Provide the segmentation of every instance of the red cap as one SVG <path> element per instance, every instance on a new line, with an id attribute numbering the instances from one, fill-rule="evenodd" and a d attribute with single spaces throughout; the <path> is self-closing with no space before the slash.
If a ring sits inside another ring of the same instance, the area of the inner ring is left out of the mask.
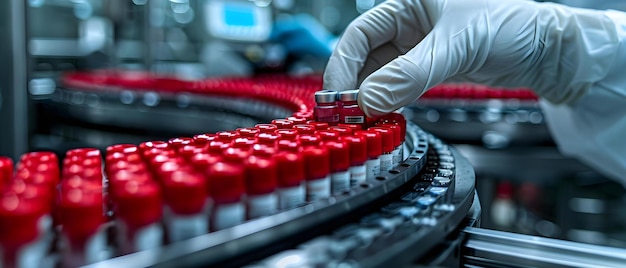
<path id="1" fill-rule="evenodd" d="M 30 199 L 38 203 L 39 208 L 41 209 L 40 214 L 42 215 L 50 213 L 54 204 L 56 196 L 56 185 L 51 189 L 48 185 L 37 183 L 27 182 L 20 179 L 15 179 L 9 186 L 7 190 L 16 194 L 21 198 Z"/>
<path id="2" fill-rule="evenodd" d="M 26 244 L 35 240 L 39 234 L 39 220 L 42 215 L 41 213 L 43 205 L 35 200 L 22 197 L 10 190 L 0 194 L 0 244 L 5 252 L 17 250 Z M 3 256 L 6 258 L 9 256 Z"/>
<path id="3" fill-rule="evenodd" d="M 125 223 L 132 234 L 136 230 L 142 227 L 159 222 L 162 215 L 162 208 L 161 191 L 158 184 L 150 180 L 144 181 L 139 181 L 131 180 L 121 184 L 115 189 L 114 198 L 114 208 L 117 218 L 121 220 Z"/>
<path id="4" fill-rule="evenodd" d="M 295 122 L 285 119 L 275 119 L 270 122 L 275 125 L 276 125 L 278 129 L 290 129 L 293 127 L 294 123 Z"/>
<path id="5" fill-rule="evenodd" d="M 245 150 L 250 150 L 257 142 L 256 138 L 245 137 L 241 137 L 236 139 L 233 141 L 232 147 L 237 148 L 239 148 Z"/>
<path id="6" fill-rule="evenodd" d="M 344 126 L 332 126 L 328 129 L 336 132 L 341 136 L 348 136 L 352 135 L 353 131 L 351 128 Z"/>
<path id="7" fill-rule="evenodd" d="M 280 134 L 270 133 L 261 133 L 257 135 L 257 140 L 259 144 L 265 144 L 271 146 L 276 146 L 277 141 L 281 139 L 281 135 Z"/>
<path id="8" fill-rule="evenodd" d="M 297 130 L 299 134 L 314 134 L 315 130 L 315 126 L 308 124 L 298 124 L 293 126 L 294 127 L 292 128 Z"/>
<path id="9" fill-rule="evenodd" d="M 213 140 L 215 141 L 211 141 L 207 147 L 206 146 L 207 152 L 212 153 L 221 154 L 225 149 L 230 148 L 231 143 L 218 140 Z"/>
<path id="10" fill-rule="evenodd" d="M 344 142 L 340 141 L 331 141 L 329 142 L 325 142 L 324 146 L 328 150 L 330 159 L 330 166 L 331 172 L 336 172 L 345 171 L 349 169 L 350 165 L 350 148 L 348 144 Z"/>
<path id="11" fill-rule="evenodd" d="M 106 148 L 106 152 L 107 158 L 110 154 L 117 153 L 124 153 L 124 154 L 128 153 L 137 152 L 138 148 L 136 145 L 132 144 L 117 144 L 109 146 Z"/>
<path id="12" fill-rule="evenodd" d="M 165 149 L 169 148 L 168 147 L 168 143 L 163 141 L 148 141 L 139 144 L 139 148 L 142 153 L 152 148 Z"/>
<path id="13" fill-rule="evenodd" d="M 380 133 L 376 132 L 371 132 L 363 130 L 364 131 L 359 131 L 355 132 L 356 137 L 357 136 L 362 136 L 366 138 L 367 148 L 367 154 L 368 158 L 374 158 L 379 157 L 382 153 L 382 137 Z"/>
<path id="14" fill-rule="evenodd" d="M 67 151 L 66 154 L 66 158 L 70 158 L 76 156 L 77 156 L 81 158 L 88 157 L 95 157 L 100 158 L 101 156 L 100 150 L 96 148 L 75 148 L 77 149 L 72 149 Z"/>
<path id="15" fill-rule="evenodd" d="M 302 124 L 306 124 L 306 123 L 308 119 L 299 117 L 292 116 L 292 117 L 285 118 L 293 123 L 293 125 Z"/>
<path id="16" fill-rule="evenodd" d="M 228 148 L 223 151 L 222 156 L 222 157 L 224 161 L 238 164 L 243 164 L 246 160 L 251 154 L 252 153 L 248 150 L 244 150 L 239 148 Z"/>
<path id="17" fill-rule="evenodd" d="M 337 132 L 333 130 L 328 129 L 326 130 L 316 130 L 315 134 L 321 137 L 321 138 L 323 142 L 332 141 L 337 141 L 339 138 L 340 134 Z"/>
<path id="18" fill-rule="evenodd" d="M 371 127 L 367 130 L 371 132 L 376 132 L 380 133 L 382 142 L 382 149 L 383 153 L 389 153 L 393 151 L 395 146 L 394 145 L 394 135 L 393 131 L 388 128 L 380 127 Z"/>
<path id="19" fill-rule="evenodd" d="M 240 135 L 242 137 L 255 138 L 258 133 L 260 133 L 260 129 L 256 128 L 252 127 L 254 128 L 238 128 L 237 131 Z"/>
<path id="20" fill-rule="evenodd" d="M 306 124 L 312 125 L 317 130 L 324 130 L 328 129 L 329 125 L 327 122 L 319 122 L 311 121 Z"/>
<path id="21" fill-rule="evenodd" d="M 266 157 L 250 156 L 246 162 L 246 187 L 248 195 L 257 195 L 271 193 L 275 191 L 277 184 L 277 171 L 275 161 L 271 158 Z"/>
<path id="22" fill-rule="evenodd" d="M 187 137 L 176 137 L 178 138 L 173 138 L 169 140 L 168 139 L 169 148 L 173 148 L 176 151 L 186 145 L 193 144 L 194 142 L 193 138 Z"/>
<path id="23" fill-rule="evenodd" d="M 164 191 L 164 196 L 165 202 L 175 214 L 182 215 L 192 215 L 202 213 L 205 207 L 208 196 L 208 188 L 206 179 L 204 177 L 192 172 L 179 171 L 171 173 L 168 177 L 163 179 Z"/>
<path id="24" fill-rule="evenodd" d="M 225 162 L 219 162 L 209 167 L 206 174 L 208 179 L 208 190 L 210 195 L 217 204 L 239 202 L 245 192 L 245 170 L 243 165 L 241 165 Z"/>
<path id="25" fill-rule="evenodd" d="M 305 164 L 306 180 L 314 180 L 323 178 L 327 176 L 330 172 L 330 159 L 329 154 L 326 148 L 322 147 L 317 147 L 309 146 L 304 149 L 302 153 L 304 157 Z"/>
<path id="26" fill-rule="evenodd" d="M 197 154 L 193 156 L 190 160 L 195 169 L 199 171 L 200 172 L 204 172 L 209 169 L 208 168 L 214 164 L 219 162 L 223 160 L 222 159 L 221 155 L 210 153 L 203 153 L 201 154 Z"/>
<path id="27" fill-rule="evenodd" d="M 193 155 L 206 152 L 206 147 L 203 146 L 198 144 L 188 144 L 178 149 L 178 154 L 185 159 L 189 159 L 194 156 Z"/>
<path id="28" fill-rule="evenodd" d="M 314 116 L 312 111 L 300 111 L 295 113 L 294 112 L 293 116 L 299 118 L 303 118 L 309 120 L 313 119 Z"/>
<path id="29" fill-rule="evenodd" d="M 202 146 L 207 144 L 212 141 L 216 139 L 216 138 L 215 134 L 206 133 L 204 134 L 200 134 L 193 136 L 194 144 Z"/>
<path id="30" fill-rule="evenodd" d="M 251 149 L 251 155 L 263 157 L 270 157 L 274 156 L 277 152 L 277 148 L 268 145 L 262 144 L 255 144 Z"/>
<path id="31" fill-rule="evenodd" d="M 114 195 L 117 188 L 123 187 L 128 181 L 143 182 L 148 181 L 152 181 L 152 176 L 146 171 L 138 171 L 120 170 L 108 176 L 109 187 L 109 191 Z M 77 178 L 73 178 L 74 180 Z"/>
<path id="32" fill-rule="evenodd" d="M 302 147 L 301 143 L 300 143 L 299 139 L 293 141 L 291 140 L 280 140 L 277 145 L 278 150 L 281 151 L 287 151 L 297 153 L 301 151 Z"/>
<path id="33" fill-rule="evenodd" d="M 153 170 L 154 173 L 160 182 L 163 182 L 163 179 L 169 177 L 174 173 L 178 171 L 185 171 L 189 172 L 193 171 L 193 167 L 189 164 L 185 162 L 173 161 L 171 162 L 166 162 L 157 167 L 154 167 Z"/>
<path id="34" fill-rule="evenodd" d="M 107 164 L 118 161 L 123 161 L 135 163 L 141 162 L 143 161 L 140 154 L 137 152 L 131 152 L 127 153 L 119 152 L 114 152 L 107 154 L 107 155 L 105 159 L 105 164 Z"/>
<path id="35" fill-rule="evenodd" d="M 394 147 L 400 146 L 402 143 L 402 137 L 401 133 L 402 131 L 400 126 L 399 125 L 391 124 L 379 124 L 381 125 L 377 125 L 377 127 L 384 127 L 389 129 L 392 130 L 393 134 Z"/>
<path id="36" fill-rule="evenodd" d="M 303 147 L 310 146 L 320 146 L 322 140 L 320 136 L 316 134 L 311 135 L 305 134 L 306 135 L 301 135 L 299 136 L 299 140 L 301 144 Z"/>
<path id="37" fill-rule="evenodd" d="M 216 135 L 218 140 L 226 142 L 230 142 L 239 137 L 240 137 L 239 133 L 236 131 L 219 131 L 221 132 L 217 132 Z"/>
<path id="38" fill-rule="evenodd" d="M 103 210 L 104 206 L 102 191 L 95 190 L 97 187 L 93 185 L 83 185 L 80 187 L 61 187 L 61 192 L 59 198 L 59 202 L 56 208 L 59 216 L 59 222 L 62 227 L 62 231 L 68 238 L 72 245 L 82 247 L 87 240 L 98 231 L 100 226 L 106 222 L 105 214 Z"/>
<path id="39" fill-rule="evenodd" d="M 58 163 L 58 158 L 55 153 L 47 151 L 40 151 L 36 152 L 31 152 L 23 154 L 20 158 L 20 162 L 27 159 L 39 162 L 51 162 Z"/>
<path id="40" fill-rule="evenodd" d="M 296 140 L 299 133 L 296 129 L 279 129 L 275 131 L 275 135 L 276 134 L 280 135 L 282 140 Z"/>
<path id="41" fill-rule="evenodd" d="M 304 159 L 302 155 L 298 153 L 288 152 L 281 152 L 275 156 L 277 171 L 277 178 L 279 187 L 291 187 L 300 185 L 305 179 L 305 166 Z"/>
<path id="42" fill-rule="evenodd" d="M 362 130 L 362 126 L 361 125 L 351 124 L 340 123 L 336 126 L 345 127 L 347 127 L 351 129 L 354 132 L 360 130 Z"/>
<path id="43" fill-rule="evenodd" d="M 254 126 L 256 127 L 255 128 L 259 129 L 260 133 L 275 133 L 273 132 L 279 128 L 275 125 L 273 124 L 258 124 Z"/>
<path id="44" fill-rule="evenodd" d="M 157 156 L 161 155 L 172 156 L 176 155 L 176 152 L 169 148 L 149 148 L 141 152 L 144 158 L 144 159 L 149 160 Z"/>
<path id="45" fill-rule="evenodd" d="M 367 142 L 366 137 L 362 136 L 349 136 L 345 137 L 341 137 L 340 140 L 348 143 L 350 148 L 350 166 L 359 166 L 365 163 L 368 157 L 367 154 Z"/>
<path id="46" fill-rule="evenodd" d="M 105 167 L 106 169 L 106 173 L 108 177 L 111 177 L 111 175 L 119 171 L 124 170 L 132 172 L 147 172 L 148 169 L 145 163 L 141 162 L 114 161 L 116 162 L 112 162 L 108 163 Z"/>
<path id="47" fill-rule="evenodd" d="M 3 185 L 8 184 L 13 178 L 14 168 L 14 164 L 11 158 L 3 156 L 0 156 L 0 184 Z"/>
<path id="48" fill-rule="evenodd" d="M 387 123 L 388 124 L 395 124 L 400 126 L 401 128 L 401 140 L 403 141 L 405 140 L 406 132 L 406 120 L 403 114 L 394 112 L 388 114 L 383 117 L 383 122 Z"/>

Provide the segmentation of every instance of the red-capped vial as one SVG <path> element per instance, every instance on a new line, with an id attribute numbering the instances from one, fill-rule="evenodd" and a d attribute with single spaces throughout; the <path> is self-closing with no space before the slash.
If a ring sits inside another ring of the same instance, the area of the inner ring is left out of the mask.
<path id="1" fill-rule="evenodd" d="M 19 162 L 26 160 L 35 160 L 38 162 L 51 162 L 58 163 L 58 159 L 57 155 L 53 152 L 45 151 L 39 151 L 35 152 L 29 152 L 22 155 L 21 156 Z"/>
<path id="2" fill-rule="evenodd" d="M 305 172 L 304 158 L 300 153 L 288 152 L 281 152 L 275 156 L 277 172 L 277 178 L 278 188 L 277 190 L 280 210 L 285 210 L 294 208 L 300 206 L 306 202 L 306 195 L 304 182 L 306 177 Z"/>
<path id="3" fill-rule="evenodd" d="M 274 147 L 268 145 L 262 144 L 256 144 L 252 146 L 251 151 L 251 155 L 262 157 L 267 157 L 271 158 L 272 157 L 276 154 L 278 150 Z"/>
<path id="4" fill-rule="evenodd" d="M 271 121 L 271 125 L 272 124 L 276 125 L 278 129 L 290 129 L 293 127 L 294 123 L 293 121 L 285 119 L 275 119 Z"/>
<path id="5" fill-rule="evenodd" d="M 329 124 L 326 122 L 308 122 L 307 124 L 312 126 L 316 129 L 314 130 L 325 130 L 329 128 Z"/>
<path id="6" fill-rule="evenodd" d="M 406 131 L 406 120 L 403 114 L 395 112 L 393 112 L 388 114 L 383 117 L 383 122 L 387 124 L 395 124 L 401 127 L 401 139 L 403 143 L 405 141 Z"/>
<path id="7" fill-rule="evenodd" d="M 394 166 L 393 157 L 394 157 L 393 153 L 394 149 L 394 135 L 393 131 L 388 128 L 380 127 L 371 127 L 367 130 L 371 132 L 376 132 L 380 133 L 382 142 L 382 153 L 380 157 L 381 167 L 381 171 L 387 171 L 391 170 Z"/>
<path id="8" fill-rule="evenodd" d="M 189 137 L 177 137 L 169 140 L 168 139 L 169 148 L 171 148 L 176 151 L 178 151 L 178 150 L 186 145 L 189 145 L 194 143 L 194 142 L 193 138 Z"/>
<path id="9" fill-rule="evenodd" d="M 399 125 L 391 124 L 379 124 L 381 125 L 377 125 L 377 127 L 382 127 L 390 129 L 393 133 L 393 141 L 394 149 L 392 153 L 393 155 L 393 167 L 394 167 L 398 166 L 401 161 L 403 160 L 402 151 L 402 146 L 403 142 L 401 138 L 401 128 Z"/>
<path id="10" fill-rule="evenodd" d="M 293 126 L 293 129 L 297 130 L 299 134 L 314 134 L 315 130 L 315 126 L 308 124 L 298 124 Z"/>
<path id="11" fill-rule="evenodd" d="M 250 128 L 239 128 L 236 130 L 240 135 L 242 137 L 251 138 L 255 138 L 258 133 L 260 133 L 260 129 L 258 128 L 252 127 Z"/>
<path id="12" fill-rule="evenodd" d="M 276 125 L 272 124 L 258 124 L 254 127 L 258 129 L 260 133 L 275 133 L 273 132 L 279 128 Z"/>
<path id="13" fill-rule="evenodd" d="M 195 144 L 201 146 L 207 145 L 210 142 L 216 139 L 216 138 L 215 134 L 207 133 L 203 133 L 205 134 L 200 134 L 193 136 L 194 145 Z"/>
<path id="14" fill-rule="evenodd" d="M 270 157 L 250 156 L 246 162 L 246 168 L 247 214 L 247 218 L 250 219 L 271 215 L 277 212 L 278 208 L 278 197 L 275 192 L 277 185 L 277 171 L 275 161 Z"/>
<path id="15" fill-rule="evenodd" d="M 222 161 L 222 159 L 221 154 L 207 153 L 203 153 L 201 154 L 197 154 L 193 156 L 190 160 L 191 163 L 196 171 L 203 173 L 205 173 L 212 165 Z"/>
<path id="16" fill-rule="evenodd" d="M 81 186 L 75 187 L 66 186 L 66 182 L 62 184 L 57 206 L 58 217 L 62 230 L 61 241 L 65 246 L 62 253 L 61 260 L 62 266 L 73 267 L 79 266 L 107 259 L 106 252 L 107 238 L 105 225 L 106 221 L 105 212 L 103 209 L 105 204 L 103 198 L 102 187 L 91 183 L 83 182 Z"/>
<path id="17" fill-rule="evenodd" d="M 362 129 L 364 128 L 366 121 L 365 119 L 366 117 L 363 111 L 359 107 L 357 101 L 359 90 L 346 90 L 339 92 L 339 99 L 341 103 L 341 106 L 339 110 L 340 118 L 340 123 L 347 124 L 353 124 L 360 125 Z"/>
<path id="18" fill-rule="evenodd" d="M 319 135 L 315 134 L 310 135 L 306 134 L 304 135 L 300 135 L 298 139 L 303 147 L 314 146 L 312 147 L 317 147 L 321 145 L 322 141 L 321 137 Z"/>
<path id="19" fill-rule="evenodd" d="M 331 193 L 334 194 L 338 194 L 343 192 L 349 190 L 350 186 L 350 174 L 349 170 L 350 166 L 350 148 L 348 144 L 344 142 L 340 141 L 331 141 L 329 142 L 325 142 L 324 145 L 328 152 L 330 161 Z"/>
<path id="20" fill-rule="evenodd" d="M 218 140 L 225 142 L 231 142 L 237 138 L 240 137 L 239 133 L 236 131 L 221 131 L 216 133 L 217 139 Z"/>
<path id="21" fill-rule="evenodd" d="M 344 126 L 331 126 L 333 127 L 329 127 L 329 130 L 336 132 L 340 135 L 338 136 L 350 136 L 353 134 L 353 130 L 351 128 Z"/>
<path id="22" fill-rule="evenodd" d="M 232 147 L 235 148 L 239 148 L 245 150 L 251 150 L 253 146 L 257 143 L 257 139 L 256 138 L 244 137 L 239 137 L 241 138 L 236 138 L 232 143 Z"/>
<path id="23" fill-rule="evenodd" d="M 322 142 L 335 141 L 336 141 L 339 139 L 340 135 L 338 132 L 330 129 L 326 129 L 328 130 L 318 130 L 314 133 L 317 135 L 322 139 Z"/>
<path id="24" fill-rule="evenodd" d="M 224 161 L 232 163 L 239 164 L 243 165 L 247 159 L 251 154 L 251 151 L 238 148 L 226 148 L 222 153 L 222 157 Z"/>
<path id="25" fill-rule="evenodd" d="M 193 166 L 186 162 L 176 161 L 169 161 L 171 162 L 166 162 L 152 168 L 152 170 L 159 182 L 163 182 L 163 179 L 170 177 L 172 173 L 179 171 L 184 171 L 191 172 L 194 170 Z"/>
<path id="26" fill-rule="evenodd" d="M 367 152 L 368 160 L 364 163 L 366 163 L 366 176 L 367 180 L 372 180 L 380 174 L 380 168 L 381 164 L 380 157 L 382 153 L 382 139 L 381 135 L 377 132 L 371 132 L 363 130 L 355 132 L 355 136 L 361 136 L 365 137 L 367 145 Z"/>
<path id="27" fill-rule="evenodd" d="M 209 231 L 209 215 L 210 211 L 209 206 L 207 180 L 202 176 L 193 172 L 177 171 L 170 174 L 170 176 L 163 179 L 163 184 L 165 205 L 165 224 L 169 240 L 169 242 L 177 242 L 208 233 Z"/>
<path id="28" fill-rule="evenodd" d="M 365 137 L 361 136 L 350 136 L 346 137 L 342 137 L 340 140 L 345 142 L 349 144 L 350 150 L 350 185 L 354 186 L 366 181 L 366 175 L 367 171 L 366 166 L 366 161 L 368 160 L 367 153 L 367 141 Z"/>
<path id="29" fill-rule="evenodd" d="M 308 121 L 308 119 L 299 117 L 296 117 L 292 116 L 292 117 L 285 118 L 293 123 L 293 125 L 304 124 Z"/>
<path id="30" fill-rule="evenodd" d="M 306 200 L 310 202 L 330 197 L 331 193 L 330 164 L 329 152 L 323 147 L 314 147 L 310 146 L 305 148 L 302 153 L 305 161 L 306 187 Z"/>
<path id="31" fill-rule="evenodd" d="M 210 228 L 214 231 L 225 229 L 235 226 L 244 222 L 246 216 L 245 207 L 242 201 L 245 191 L 245 169 L 243 165 L 226 162 L 219 162 L 210 166 L 206 173 L 208 180 L 208 191 L 214 202 L 214 206 L 210 217 L 211 221 Z"/>
<path id="32" fill-rule="evenodd" d="M 3 156 L 0 156 L 0 190 L 2 190 L 4 186 L 9 184 L 9 183 L 13 178 L 14 168 L 14 164 L 11 158 Z"/>
<path id="33" fill-rule="evenodd" d="M 302 149 L 302 146 L 298 138 L 295 140 L 280 140 L 277 145 L 278 151 L 286 151 L 295 153 L 299 153 Z"/>
<path id="34" fill-rule="evenodd" d="M 280 134 L 272 133 L 259 133 L 261 134 L 257 135 L 257 141 L 259 144 L 263 144 L 275 147 L 277 142 L 281 139 L 281 135 Z"/>
<path id="35" fill-rule="evenodd" d="M 275 134 L 277 134 L 281 136 L 281 140 L 297 140 L 299 133 L 296 129 L 279 129 L 275 131 Z"/>
<path id="36" fill-rule="evenodd" d="M 124 185 L 129 181 L 134 181 L 140 183 L 153 180 L 152 175 L 147 171 L 137 171 L 123 170 L 119 170 L 109 176 L 108 191 L 113 195 L 115 194 L 116 190 Z M 81 178 L 75 177 L 67 180 L 78 180 L 78 182 L 82 182 Z"/>
<path id="37" fill-rule="evenodd" d="M 314 108 L 314 113 L 315 121 L 320 122 L 325 122 L 331 125 L 335 125 L 339 122 L 340 116 L 339 112 L 339 108 L 337 104 L 337 100 L 338 92 L 334 90 L 323 90 L 315 92 L 315 99 L 316 105 Z"/>
<path id="38" fill-rule="evenodd" d="M 5 267 L 39 267 L 45 258 L 48 248 L 46 244 L 45 233 L 42 233 L 40 226 L 45 219 L 43 211 L 45 211 L 44 204 L 35 199 L 23 197 L 9 190 L 0 193 L 0 253 L 0 266 Z"/>
<path id="39" fill-rule="evenodd" d="M 162 244 L 164 233 L 160 223 L 162 215 L 162 204 L 161 191 L 159 186 L 156 182 L 149 180 L 130 180 L 118 185 L 112 194 L 113 202 L 113 208 L 116 218 L 118 254 L 125 254 L 157 247 Z"/>

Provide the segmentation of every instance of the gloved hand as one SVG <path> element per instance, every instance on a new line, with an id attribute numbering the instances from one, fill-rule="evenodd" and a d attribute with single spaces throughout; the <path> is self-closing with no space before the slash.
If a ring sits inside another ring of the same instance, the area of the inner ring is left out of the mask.
<path id="1" fill-rule="evenodd" d="M 340 40 L 328 63 L 324 76 L 324 88 L 338 90 L 360 88 L 359 104 L 367 115 L 374 116 L 385 114 L 414 101 L 428 89 L 449 79 L 508 87 L 531 87 L 542 97 L 554 103 L 569 103 L 581 96 L 591 85 L 604 77 L 614 62 L 618 44 L 618 38 L 615 24 L 604 12 L 571 8 L 555 4 L 516 0 L 388 0 L 365 13 L 350 24 Z"/>
<path id="2" fill-rule="evenodd" d="M 329 60 L 324 76 L 324 88 L 338 90 L 360 88 L 359 105 L 368 116 L 377 116 L 391 112 L 414 101 L 427 90 L 442 82 L 449 81 L 471 82 L 504 87 L 527 87 L 532 89 L 542 98 L 550 127 L 562 151 L 577 157 L 608 175 L 626 182 L 626 144 L 624 137 L 626 128 L 626 14 L 615 11 L 600 11 L 572 8 L 556 4 L 519 0 L 388 0 L 360 16 L 348 26 Z"/>

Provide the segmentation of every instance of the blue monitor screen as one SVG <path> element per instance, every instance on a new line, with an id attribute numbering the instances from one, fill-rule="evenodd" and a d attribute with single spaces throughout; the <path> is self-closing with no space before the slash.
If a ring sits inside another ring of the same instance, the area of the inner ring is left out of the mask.
<path id="1" fill-rule="evenodd" d="M 250 6 L 238 4 L 224 4 L 224 16 L 226 25 L 239 26 L 255 26 L 254 10 Z"/>

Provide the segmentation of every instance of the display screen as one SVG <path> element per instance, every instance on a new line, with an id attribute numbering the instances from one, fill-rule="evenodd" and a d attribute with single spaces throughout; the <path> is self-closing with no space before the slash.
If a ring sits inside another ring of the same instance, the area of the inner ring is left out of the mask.
<path id="1" fill-rule="evenodd" d="M 255 17 L 253 8 L 251 6 L 239 4 L 224 4 L 224 16 L 226 25 L 233 26 L 255 26 Z"/>

